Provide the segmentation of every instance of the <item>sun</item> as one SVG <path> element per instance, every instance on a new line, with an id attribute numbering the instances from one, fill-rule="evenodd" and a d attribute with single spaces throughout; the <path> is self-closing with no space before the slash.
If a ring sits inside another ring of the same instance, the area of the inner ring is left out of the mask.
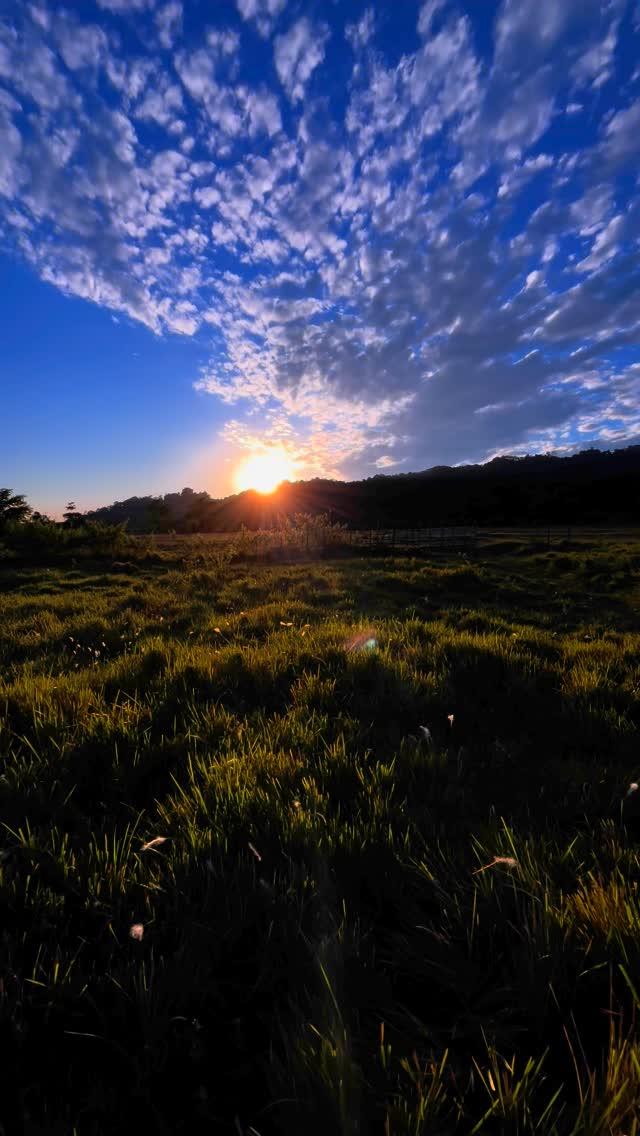
<path id="1" fill-rule="evenodd" d="M 291 459 L 281 450 L 274 449 L 255 454 L 248 458 L 237 470 L 235 476 L 236 489 L 240 492 L 249 489 L 253 489 L 265 494 L 272 493 L 283 480 L 291 479 L 294 471 Z"/>

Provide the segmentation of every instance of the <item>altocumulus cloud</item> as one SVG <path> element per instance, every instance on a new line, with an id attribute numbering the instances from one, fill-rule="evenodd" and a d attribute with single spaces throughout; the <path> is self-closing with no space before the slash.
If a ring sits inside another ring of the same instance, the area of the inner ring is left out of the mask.
<path id="1" fill-rule="evenodd" d="M 58 288 L 139 320 L 155 333 L 203 337 L 212 358 L 194 385 L 234 409 L 223 433 L 238 446 L 277 442 L 296 456 L 301 471 L 345 475 L 485 458 L 501 450 L 568 449 L 598 440 L 613 445 L 640 434 L 640 200 L 637 171 L 640 167 L 640 20 L 624 0 L 503 0 L 497 7 L 443 0 L 349 8 L 348 21 L 338 5 L 303 6 L 282 0 L 244 0 L 200 9 L 176 0 L 98 0 L 79 9 L 35 0 L 15 7 L 0 22 L 0 209 L 3 243 Z"/>

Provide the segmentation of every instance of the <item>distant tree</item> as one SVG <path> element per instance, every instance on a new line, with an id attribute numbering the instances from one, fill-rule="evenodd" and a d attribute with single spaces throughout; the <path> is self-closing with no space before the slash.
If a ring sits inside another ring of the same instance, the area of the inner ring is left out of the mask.
<path id="1" fill-rule="evenodd" d="M 11 489 L 7 488 L 0 488 L 0 532 L 11 522 L 18 523 L 25 521 L 29 516 L 31 512 L 31 508 L 28 504 L 24 495 L 18 494 L 13 494 Z"/>
<path id="2" fill-rule="evenodd" d="M 34 524 L 49 525 L 53 523 L 50 517 L 47 515 L 38 511 L 34 511 L 30 517 L 30 521 Z"/>
<path id="3" fill-rule="evenodd" d="M 186 532 L 204 532 L 208 531 L 211 514 L 211 501 L 203 495 L 194 496 L 194 500 L 188 511 L 183 518 L 183 526 Z"/>
<path id="4" fill-rule="evenodd" d="M 166 532 L 170 521 L 170 510 L 162 498 L 152 499 L 147 507 L 148 524 L 152 532 Z"/>
<path id="5" fill-rule="evenodd" d="M 70 528 L 79 526 L 83 520 L 83 516 L 77 509 L 74 501 L 69 501 L 63 514 L 64 519 L 66 526 Z"/>

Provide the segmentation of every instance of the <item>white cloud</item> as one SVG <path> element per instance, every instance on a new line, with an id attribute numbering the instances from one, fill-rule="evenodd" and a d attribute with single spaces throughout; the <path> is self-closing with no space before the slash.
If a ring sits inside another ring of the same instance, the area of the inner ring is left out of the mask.
<path id="1" fill-rule="evenodd" d="M 270 136 L 277 134 L 282 129 L 282 121 L 277 97 L 271 92 L 265 89 L 253 91 L 243 87 L 238 90 L 238 96 L 247 117 L 249 133 L 255 135 L 265 132 Z"/>
<path id="2" fill-rule="evenodd" d="M 590 253 L 577 265 L 577 269 L 582 272 L 591 272 L 599 268 L 614 256 L 618 250 L 618 242 L 624 226 L 624 217 L 619 214 L 611 218 L 607 225 L 596 234 Z"/>
<path id="3" fill-rule="evenodd" d="M 544 273 L 540 270 L 533 270 L 527 274 L 525 284 L 525 290 L 528 290 L 537 286 L 544 278 Z"/>
<path id="4" fill-rule="evenodd" d="M 554 167 L 554 160 L 551 155 L 543 153 L 528 159 L 504 173 L 498 190 L 498 198 L 510 196 L 521 191 L 535 175 Z"/>
<path id="5" fill-rule="evenodd" d="M 243 19 L 254 23 L 259 33 L 263 38 L 267 38 L 271 33 L 276 22 L 285 7 L 287 0 L 236 0 L 238 9 Z"/>
<path id="6" fill-rule="evenodd" d="M 206 209 L 218 204 L 222 198 L 219 190 L 214 186 L 209 187 L 203 187 L 195 190 L 194 197 L 198 204 L 202 207 Z"/>
<path id="7" fill-rule="evenodd" d="M 18 192 L 20 178 L 18 165 L 18 161 L 22 148 L 21 135 L 10 117 L 9 108 L 4 108 L 0 103 L 0 137 L 2 141 L 0 148 L 0 194 L 8 199 L 12 199 Z"/>
<path id="8" fill-rule="evenodd" d="M 182 26 L 183 10 L 181 0 L 169 0 L 155 12 L 155 21 L 160 41 L 163 47 L 168 50 L 172 48 L 180 34 Z"/>
<path id="9" fill-rule="evenodd" d="M 224 29 L 217 28 L 208 30 L 206 38 L 207 43 L 212 50 L 216 58 L 232 57 L 237 53 L 240 45 L 240 38 L 237 32 L 233 29 Z"/>
<path id="10" fill-rule="evenodd" d="M 165 127 L 178 123 L 182 126 L 179 116 L 184 109 L 184 104 L 181 89 L 177 84 L 170 81 L 167 76 L 162 75 L 155 83 L 150 84 L 144 96 L 135 106 L 133 113 L 136 119 L 149 120 Z"/>
<path id="11" fill-rule="evenodd" d="M 606 125 L 604 141 L 602 147 L 602 154 L 608 162 L 618 165 L 628 160 L 640 150 L 640 99 L 626 108 L 615 112 Z"/>
<path id="12" fill-rule="evenodd" d="M 606 223 L 613 208 L 613 193 L 611 185 L 605 182 L 601 182 L 589 187 L 581 196 L 571 203 L 569 213 L 581 236 L 589 236 L 599 231 Z"/>
<path id="13" fill-rule="evenodd" d="M 375 31 L 375 14 L 373 8 L 367 8 L 359 20 L 345 26 L 345 36 L 355 50 L 359 50 L 367 46 L 372 39 Z"/>
<path id="14" fill-rule="evenodd" d="M 151 59 L 134 58 L 123 60 L 111 54 L 106 59 L 106 74 L 112 86 L 127 99 L 135 100 L 141 95 L 156 70 L 155 63 Z"/>
<path id="15" fill-rule="evenodd" d="M 275 65 L 281 82 L 292 100 L 302 100 L 306 86 L 312 74 L 324 59 L 326 43 L 329 37 L 329 28 L 324 24 L 313 25 L 307 17 L 301 17 L 282 35 L 276 37 L 274 48 Z"/>
<path id="16" fill-rule="evenodd" d="M 612 75 L 615 49 L 617 44 L 619 21 L 615 19 L 611 24 L 605 36 L 592 44 L 580 57 L 574 65 L 572 71 L 572 76 L 578 85 L 589 85 L 596 89 L 604 85 Z"/>
<path id="17" fill-rule="evenodd" d="M 178 52 L 175 58 L 176 71 L 192 98 L 202 103 L 211 122 L 224 134 L 232 136 L 246 132 L 253 135 L 265 132 L 270 135 L 279 132 L 282 124 L 279 105 L 273 92 L 265 90 L 256 91 L 243 84 L 227 82 L 225 69 L 238 50 L 239 40 L 235 32 L 210 32 L 207 37 L 208 47 L 189 52 L 185 51 Z"/>
<path id="18" fill-rule="evenodd" d="M 155 0 L 97 0 L 98 6 L 115 14 L 132 13 L 139 12 L 145 9 L 153 8 Z"/>
<path id="19" fill-rule="evenodd" d="M 56 39 L 59 52 L 66 66 L 73 71 L 83 68 L 96 68 L 102 64 L 106 57 L 108 49 L 108 42 L 107 37 L 103 29 L 96 25 L 81 25 L 69 18 L 63 17 L 58 20 L 56 27 Z"/>
<path id="20" fill-rule="evenodd" d="M 600 5 L 599 0 L 564 0 L 563 4 L 552 0 L 504 0 L 497 18 L 495 36 L 495 57 L 497 66 L 502 70 L 514 68 L 519 72 L 524 58 L 529 66 L 548 61 L 555 47 L 563 38 L 569 29 L 586 23 L 597 15 Z"/>
<path id="21" fill-rule="evenodd" d="M 63 73 L 53 52 L 47 45 L 28 33 L 18 35 L 16 29 L 7 25 L 0 24 L 0 76 L 27 100 L 34 103 L 42 110 L 51 111 L 72 106 L 74 102 L 73 92 L 66 77 Z"/>
<path id="22" fill-rule="evenodd" d="M 426 37 L 431 33 L 434 19 L 442 12 L 446 5 L 446 0 L 425 0 L 420 10 L 417 27 L 419 33 L 422 37 Z"/>

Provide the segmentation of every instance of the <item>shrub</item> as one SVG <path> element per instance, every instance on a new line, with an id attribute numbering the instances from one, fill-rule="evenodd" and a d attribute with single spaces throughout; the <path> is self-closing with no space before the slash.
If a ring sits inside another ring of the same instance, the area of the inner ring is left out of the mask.
<path id="1" fill-rule="evenodd" d="M 23 559 L 40 561 L 52 557 L 56 559 L 67 556 L 110 556 L 119 555 L 130 546 L 131 540 L 126 533 L 124 524 L 112 525 L 88 520 L 81 525 L 71 528 L 49 521 L 34 521 L 29 523 L 10 522 L 3 533 L 3 542 L 9 550 Z"/>

